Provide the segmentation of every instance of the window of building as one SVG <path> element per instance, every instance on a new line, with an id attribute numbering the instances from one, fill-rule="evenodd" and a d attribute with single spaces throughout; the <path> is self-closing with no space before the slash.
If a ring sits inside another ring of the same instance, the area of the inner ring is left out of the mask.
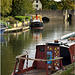
<path id="1" fill-rule="evenodd" d="M 36 3 L 38 3 L 38 0 L 36 0 Z"/>
<path id="2" fill-rule="evenodd" d="M 38 5 L 35 6 L 38 7 Z"/>

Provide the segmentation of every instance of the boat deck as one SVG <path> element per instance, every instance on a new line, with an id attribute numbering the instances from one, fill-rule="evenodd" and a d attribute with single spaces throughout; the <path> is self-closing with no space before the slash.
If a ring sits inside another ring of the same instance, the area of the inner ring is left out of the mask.
<path id="1" fill-rule="evenodd" d="M 46 70 L 44 69 L 34 69 L 32 70 L 31 70 L 23 74 L 24 75 L 46 75 Z M 51 71 L 49 69 L 48 71 L 48 75 L 51 75 Z"/>

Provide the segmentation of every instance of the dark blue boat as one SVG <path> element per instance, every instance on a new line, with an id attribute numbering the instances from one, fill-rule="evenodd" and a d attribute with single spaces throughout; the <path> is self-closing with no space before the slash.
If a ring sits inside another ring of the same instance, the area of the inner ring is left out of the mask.
<path id="1" fill-rule="evenodd" d="M 0 26 L 0 35 L 2 35 L 7 27 L 6 26 L 4 23 L 1 23 Z"/>
<path id="2" fill-rule="evenodd" d="M 33 15 L 30 21 L 30 27 L 33 29 L 43 29 L 43 24 L 42 17 L 43 16 L 39 15 L 35 14 L 37 15 Z"/>

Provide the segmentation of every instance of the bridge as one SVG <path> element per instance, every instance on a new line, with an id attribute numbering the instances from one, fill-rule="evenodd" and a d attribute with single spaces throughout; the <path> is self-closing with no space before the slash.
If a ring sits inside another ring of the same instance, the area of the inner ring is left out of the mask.
<path id="1" fill-rule="evenodd" d="M 35 13 L 41 15 L 42 15 L 43 18 L 48 18 L 50 20 L 67 20 L 68 17 L 72 19 L 73 20 L 74 20 L 75 12 L 72 10 L 45 10 L 47 11 L 43 10 L 38 10 L 40 11 L 36 11 Z"/>

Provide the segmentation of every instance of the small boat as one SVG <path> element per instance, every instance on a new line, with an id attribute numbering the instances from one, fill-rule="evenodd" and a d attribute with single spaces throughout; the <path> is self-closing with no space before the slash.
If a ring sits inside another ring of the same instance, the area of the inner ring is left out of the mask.
<path id="1" fill-rule="evenodd" d="M 1 23 L 0 26 L 0 35 L 2 35 L 7 27 L 6 26 L 4 23 Z"/>
<path id="2" fill-rule="evenodd" d="M 67 39 L 71 37 L 75 37 L 75 32 L 73 32 L 68 34 L 67 34 L 61 37 L 61 40 L 63 40 Z"/>
<path id="3" fill-rule="evenodd" d="M 13 71 L 12 75 L 18 75 L 23 74 L 24 75 L 25 74 L 30 75 L 28 74 L 33 75 L 47 75 L 52 73 L 50 72 L 53 72 L 58 71 L 61 67 L 62 69 L 62 61 L 63 57 L 60 57 L 60 48 L 58 43 L 48 43 L 50 44 L 42 45 L 37 45 L 36 47 L 36 51 L 35 58 L 30 57 L 30 54 L 27 52 L 26 54 L 20 55 L 16 57 L 16 62 L 14 72 Z M 32 65 L 29 64 L 33 63 L 32 64 Z"/>
<path id="4" fill-rule="evenodd" d="M 30 21 L 30 27 L 34 29 L 43 29 L 43 24 L 42 17 L 43 16 L 39 15 L 35 14 L 37 15 L 33 15 Z"/>
<path id="5" fill-rule="evenodd" d="M 16 57 L 16 62 L 14 72 L 11 74 L 14 75 L 20 74 L 18 75 L 22 74 L 26 74 L 30 75 L 28 74 L 33 75 L 46 75 L 51 74 L 49 75 L 53 74 L 50 72 L 54 72 L 59 71 L 57 70 L 64 68 L 62 67 L 70 64 L 71 64 L 75 62 L 75 56 L 74 52 L 75 48 L 74 50 L 75 46 L 75 44 L 74 39 L 75 41 L 75 37 L 71 37 L 69 38 L 70 40 L 65 44 L 63 44 L 57 40 L 54 40 L 54 42 L 47 43 L 43 45 L 37 45 L 36 47 L 35 58 L 33 58 L 29 57 L 29 54 L 27 53 L 23 55 L 20 55 Z M 32 60 L 33 61 L 31 66 L 28 65 L 32 62 L 28 63 L 30 62 L 27 62 Z M 17 69 L 18 67 L 18 71 Z M 70 41 L 71 40 L 73 41 Z"/>

